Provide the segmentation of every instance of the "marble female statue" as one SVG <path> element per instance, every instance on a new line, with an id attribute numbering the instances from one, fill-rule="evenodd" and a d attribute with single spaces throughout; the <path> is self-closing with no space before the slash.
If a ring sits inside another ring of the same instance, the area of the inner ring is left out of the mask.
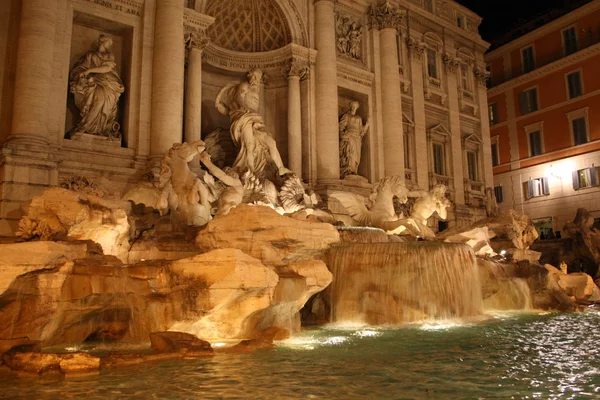
<path id="1" fill-rule="evenodd" d="M 360 105 L 357 101 L 350 102 L 350 111 L 346 112 L 340 119 L 339 125 L 340 143 L 339 156 L 340 154 L 340 173 L 342 178 L 348 175 L 357 175 L 361 157 L 362 141 L 369 129 L 370 122 L 368 120 L 364 126 L 361 118 L 356 113 Z"/>
<path id="2" fill-rule="evenodd" d="M 115 58 L 111 51 L 113 40 L 108 36 L 100 35 L 98 41 L 98 48 L 87 52 L 75 65 L 70 74 L 70 92 L 74 94 L 75 103 L 80 112 L 81 119 L 73 131 L 112 138 L 120 138 L 119 125 L 117 121 L 117 108 L 119 99 L 124 90 L 124 86 L 116 68 Z"/>
<path id="3" fill-rule="evenodd" d="M 229 84 L 219 91 L 216 101 L 216 107 L 223 115 L 229 115 L 231 121 L 230 134 L 239 152 L 233 166 L 241 175 L 248 170 L 260 178 L 264 177 L 264 170 L 268 162 L 273 161 L 280 176 L 292 172 L 285 168 L 275 142 L 271 135 L 266 129 L 262 116 L 258 112 L 260 100 L 260 83 L 263 73 L 258 69 L 252 69 L 247 76 L 247 82 Z"/>

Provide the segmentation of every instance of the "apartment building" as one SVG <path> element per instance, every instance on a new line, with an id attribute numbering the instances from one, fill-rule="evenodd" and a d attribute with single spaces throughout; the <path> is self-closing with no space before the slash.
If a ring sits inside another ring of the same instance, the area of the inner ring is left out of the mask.
<path id="1" fill-rule="evenodd" d="M 493 50 L 486 55 L 486 62 L 490 71 L 488 105 L 491 129 L 491 144 L 495 191 L 500 208 L 512 208 L 531 216 L 541 232 L 552 229 L 560 231 L 566 222 L 572 220 L 578 207 L 587 208 L 596 218 L 600 218 L 600 189 L 598 176 L 600 164 L 600 0 L 594 0 L 548 23 Z"/>

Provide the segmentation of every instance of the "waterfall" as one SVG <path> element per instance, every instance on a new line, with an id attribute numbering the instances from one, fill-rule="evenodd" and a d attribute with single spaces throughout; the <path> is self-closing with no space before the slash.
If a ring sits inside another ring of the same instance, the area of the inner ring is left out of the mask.
<path id="1" fill-rule="evenodd" d="M 488 260 L 479 259 L 478 262 L 482 287 L 483 302 L 485 310 L 529 310 L 533 309 L 531 291 L 526 279 L 519 277 L 519 272 L 518 265 L 514 264 L 504 264 Z"/>
<path id="2" fill-rule="evenodd" d="M 335 278 L 325 294 L 330 306 L 331 313 L 330 318 L 331 322 L 365 323 L 374 325 L 397 324 L 416 321 L 474 317 L 482 314 L 483 306 L 477 264 L 472 250 L 466 245 L 434 242 L 413 242 L 409 243 L 391 243 L 357 244 L 335 247 L 329 250 L 327 263 Z"/>

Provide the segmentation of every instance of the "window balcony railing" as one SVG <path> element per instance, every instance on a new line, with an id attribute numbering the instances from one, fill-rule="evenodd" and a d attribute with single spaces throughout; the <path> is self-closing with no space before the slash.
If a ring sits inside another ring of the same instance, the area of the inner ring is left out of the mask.
<path id="1" fill-rule="evenodd" d="M 433 77 L 429 77 L 428 83 L 429 81 L 429 86 L 435 89 L 440 90 L 441 90 L 441 81 L 438 79 Z"/>
<path id="2" fill-rule="evenodd" d="M 442 184 L 446 186 L 448 188 L 453 188 L 453 178 L 449 176 L 441 175 L 439 175 L 431 171 L 430 176 L 430 186 L 432 187 L 438 184 Z"/>

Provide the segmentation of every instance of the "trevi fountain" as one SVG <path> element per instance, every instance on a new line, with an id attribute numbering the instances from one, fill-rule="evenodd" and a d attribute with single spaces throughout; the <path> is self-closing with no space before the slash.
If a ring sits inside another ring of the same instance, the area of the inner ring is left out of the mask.
<path id="1" fill-rule="evenodd" d="M 433 20 L 419 1 L 247 0 L 218 1 L 146 0 L 10 0 L 0 7 L 21 25 L 8 24 L 0 39 L 15 38 L 14 58 L 2 67 L 16 74 L 14 82 L 2 89 L 12 108 L 10 134 L 3 138 L 3 205 L 16 204 L 3 218 L 0 259 L 0 398 L 175 399 L 407 398 L 418 399 L 600 398 L 600 376 L 598 271 L 573 269 L 579 254 L 600 263 L 600 234 L 583 208 L 564 229 L 573 246 L 552 266 L 546 253 L 535 250 L 538 236 L 530 218 L 511 209 L 499 209 L 493 195 L 482 54 L 488 46 L 477 34 L 478 16 L 449 0 L 440 1 Z M 465 102 L 457 97 L 457 65 L 470 65 L 474 99 Z M 467 14 L 471 30 L 448 29 L 448 20 L 458 10 Z M 427 57 L 439 56 L 439 79 L 423 79 Z M 463 153 L 477 153 L 476 175 L 463 170 Z"/>

